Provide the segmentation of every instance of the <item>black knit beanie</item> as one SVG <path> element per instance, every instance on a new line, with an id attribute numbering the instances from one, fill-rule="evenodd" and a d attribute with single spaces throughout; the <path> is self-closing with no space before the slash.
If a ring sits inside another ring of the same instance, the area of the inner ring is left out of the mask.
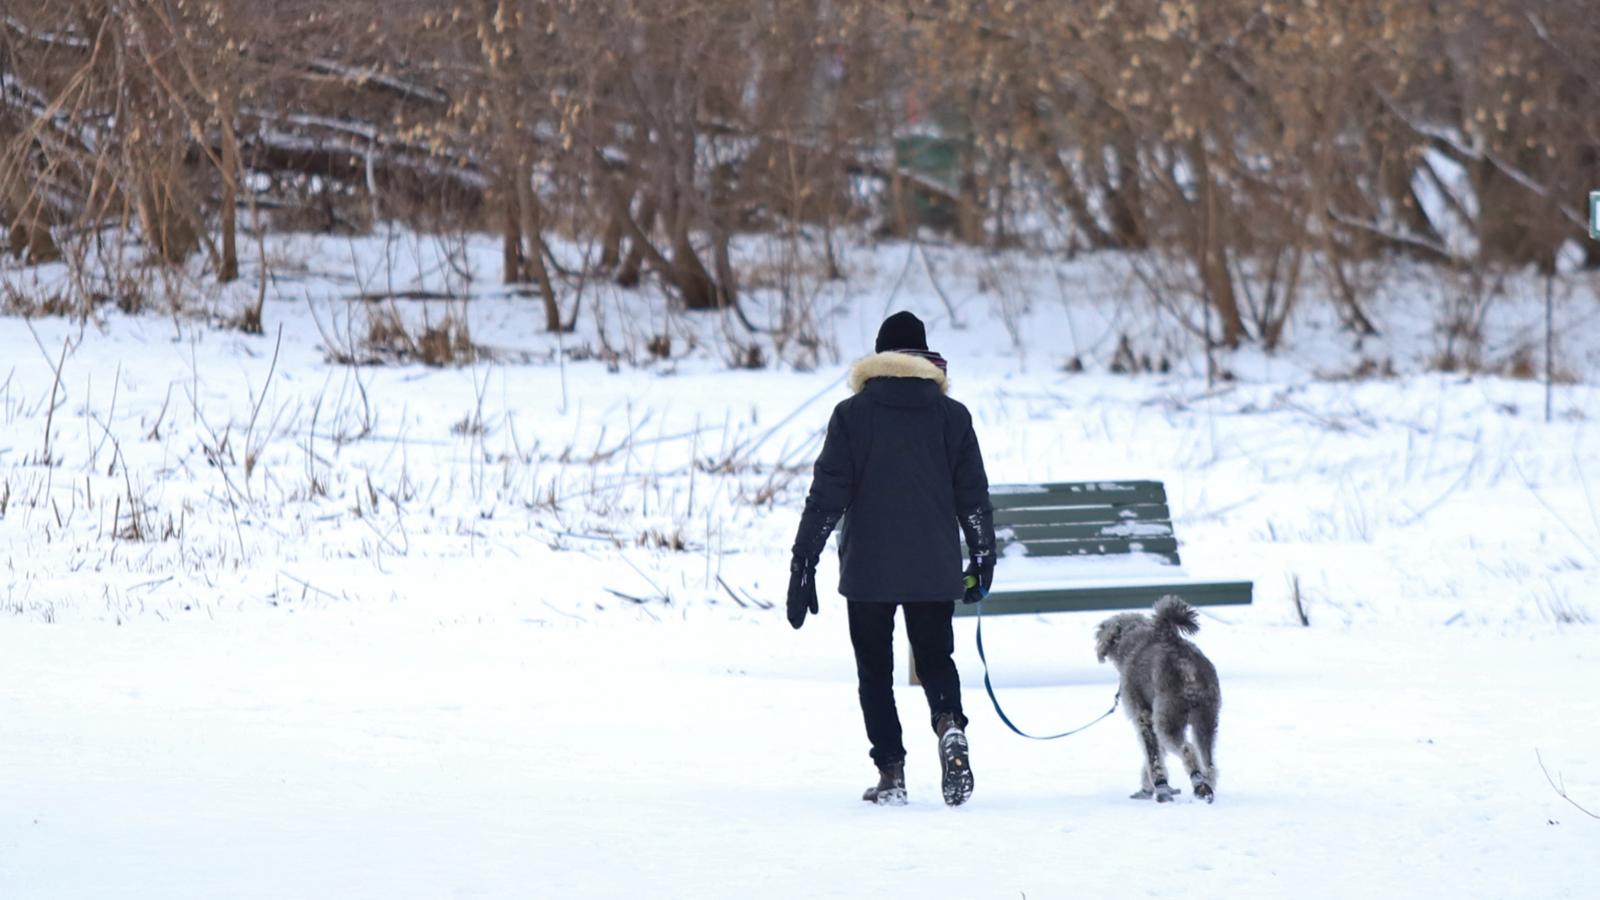
<path id="1" fill-rule="evenodd" d="M 880 352 L 909 350 L 928 351 L 924 324 L 915 315 L 908 311 L 901 311 L 890 316 L 882 323 L 876 339 L 875 351 Z"/>

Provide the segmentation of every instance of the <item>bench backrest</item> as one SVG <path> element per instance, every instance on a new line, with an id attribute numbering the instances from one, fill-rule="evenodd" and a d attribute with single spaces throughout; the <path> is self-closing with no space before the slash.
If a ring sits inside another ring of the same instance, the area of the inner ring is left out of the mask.
<path id="1" fill-rule="evenodd" d="M 1098 555 L 1144 553 L 1160 556 L 1173 564 L 1179 564 L 1178 547 L 1162 483 L 1154 481 L 1057 483 L 1030 485 L 990 485 L 998 541 L 1002 550 L 1010 543 L 1020 542 L 1028 556 Z"/>

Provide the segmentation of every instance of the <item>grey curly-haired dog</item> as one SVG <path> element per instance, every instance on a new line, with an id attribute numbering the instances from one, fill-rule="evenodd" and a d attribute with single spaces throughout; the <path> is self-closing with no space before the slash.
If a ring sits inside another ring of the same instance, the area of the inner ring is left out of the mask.
<path id="1" fill-rule="evenodd" d="M 1199 631 L 1197 611 L 1176 595 L 1165 595 L 1156 602 L 1152 615 L 1125 612 L 1102 621 L 1095 634 L 1098 661 L 1111 660 L 1119 672 L 1121 697 L 1141 741 L 1144 755 L 1140 791 L 1131 798 L 1170 802 L 1180 791 L 1169 786 L 1164 760 L 1167 753 L 1180 756 L 1188 770 L 1197 797 L 1213 802 L 1217 775 L 1213 759 L 1221 697 L 1217 671 L 1200 649 L 1183 636 Z"/>

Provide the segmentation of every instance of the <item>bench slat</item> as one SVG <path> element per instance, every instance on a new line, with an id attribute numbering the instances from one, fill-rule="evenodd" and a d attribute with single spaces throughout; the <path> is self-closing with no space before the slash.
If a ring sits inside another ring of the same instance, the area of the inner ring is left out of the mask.
<path id="1" fill-rule="evenodd" d="M 1035 508 L 1042 506 L 1083 505 L 1120 505 L 1146 503 L 1165 503 L 1166 495 L 1162 483 L 1153 481 L 1131 481 L 1127 482 L 1050 483 L 1034 485 L 991 485 L 991 500 L 995 509 Z"/>
<path id="2" fill-rule="evenodd" d="M 1169 508 L 1163 504 L 1131 504 L 1119 506 L 1101 505 L 1074 507 L 1023 508 L 997 509 L 994 516 L 996 526 L 1031 525 L 1052 525 L 1056 524 L 1159 520 L 1170 523 L 1171 516 Z"/>
<path id="3" fill-rule="evenodd" d="M 997 526 L 997 530 L 1008 531 L 1010 538 L 1000 537 L 1002 543 L 1012 540 L 1019 540 L 1026 543 L 1043 540 L 1120 538 L 1135 540 L 1173 537 L 1174 533 L 1171 522 L 1139 521 L 1135 522 L 1110 522 L 1075 524 L 1054 524 Z"/>
<path id="4" fill-rule="evenodd" d="M 1126 554 L 1140 552 L 1167 556 L 1176 561 L 1178 544 L 1175 538 L 1152 537 L 1148 538 L 1099 538 L 1075 540 L 1019 540 L 1028 556 L 1057 556 Z"/>
<path id="5" fill-rule="evenodd" d="M 1246 605 L 1253 603 L 1252 582 L 1184 582 L 1150 585 L 1071 588 L 991 593 L 982 603 L 984 616 L 1080 611 L 1149 610 L 1162 595 L 1176 594 L 1193 606 Z M 956 616 L 974 616 L 977 611 L 974 605 L 956 603 Z"/>

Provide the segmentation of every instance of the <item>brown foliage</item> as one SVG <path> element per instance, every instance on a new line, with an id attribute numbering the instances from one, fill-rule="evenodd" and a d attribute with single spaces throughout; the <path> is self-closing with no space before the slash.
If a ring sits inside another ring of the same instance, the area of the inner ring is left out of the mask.
<path id="1" fill-rule="evenodd" d="M 1311 272 L 1324 274 L 1350 328 L 1371 331 L 1359 266 L 1390 254 L 1454 266 L 1552 265 L 1556 249 L 1582 232 L 1582 194 L 1600 183 L 1599 83 L 1600 23 L 1582 0 L 1276 2 L 1161 0 L 1103 3 L 846 0 L 817 4 L 706 0 L 369 0 L 248 3 L 243 0 L 53 0 L 8 6 L 0 31 L 0 210 L 12 253 L 43 261 L 105 225 L 136 232 L 155 258 L 176 265 L 201 252 L 220 281 L 239 274 L 238 229 L 266 227 L 257 210 L 278 210 L 275 220 L 346 229 L 393 217 L 427 228 L 481 228 L 502 233 L 504 280 L 535 283 L 549 329 L 561 329 L 561 279 L 547 235 L 593 236 L 602 273 L 628 286 L 653 275 L 691 309 L 739 310 L 741 287 L 731 237 L 761 229 L 795 241 L 821 236 L 833 272 L 833 231 L 863 221 L 903 236 L 922 219 L 970 242 L 1008 245 L 1026 239 L 1065 249 L 1153 249 L 1185 274 L 1173 282 L 1218 319 L 1217 343 L 1277 343 Z M 933 135 L 951 154 L 948 170 L 933 175 L 905 161 L 898 140 Z M 1055 235 L 1038 235 L 1040 202 L 1062 226 Z"/>

